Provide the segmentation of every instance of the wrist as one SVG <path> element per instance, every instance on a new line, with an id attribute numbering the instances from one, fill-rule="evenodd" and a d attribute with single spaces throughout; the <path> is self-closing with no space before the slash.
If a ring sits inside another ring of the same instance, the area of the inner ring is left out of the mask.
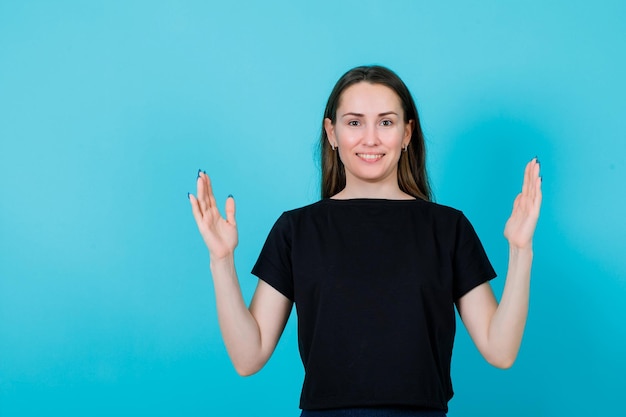
<path id="1" fill-rule="evenodd" d="M 231 267 L 234 263 L 234 252 L 229 252 L 222 255 L 216 256 L 215 254 L 209 253 L 210 261 L 210 267 L 212 270 L 217 269 L 222 269 L 225 267 Z"/>
<path id="2" fill-rule="evenodd" d="M 516 246 L 518 245 L 509 244 L 509 255 L 511 256 L 522 257 L 528 257 L 532 258 L 533 254 L 533 250 L 532 243 L 528 244 L 530 245 L 522 246 Z"/>

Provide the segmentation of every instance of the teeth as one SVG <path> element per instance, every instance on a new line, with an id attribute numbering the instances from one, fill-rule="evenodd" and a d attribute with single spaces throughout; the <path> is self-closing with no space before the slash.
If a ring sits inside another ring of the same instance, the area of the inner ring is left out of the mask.
<path id="1" fill-rule="evenodd" d="M 384 155 L 380 154 L 356 154 L 360 157 L 364 159 L 373 160 L 381 158 Z"/>

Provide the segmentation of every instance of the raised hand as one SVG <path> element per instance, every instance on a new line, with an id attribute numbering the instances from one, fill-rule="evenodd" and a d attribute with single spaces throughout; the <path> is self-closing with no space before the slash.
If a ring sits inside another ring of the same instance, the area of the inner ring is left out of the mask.
<path id="1" fill-rule="evenodd" d="M 505 226 L 504 234 L 509 243 L 512 248 L 526 249 L 532 248 L 532 241 L 540 211 L 542 198 L 541 185 L 541 177 L 539 176 L 540 166 L 536 157 L 526 165 L 523 184 L 521 193 L 515 198 L 512 213 Z"/>
<path id="2" fill-rule="evenodd" d="M 212 260 L 221 259 L 233 254 L 234 250 L 238 243 L 238 233 L 235 220 L 235 202 L 231 195 L 226 199 L 226 218 L 222 217 L 217 207 L 210 180 L 206 173 L 199 172 L 197 183 L 197 197 L 191 194 L 189 196 L 193 214 L 199 230 L 208 249 Z"/>

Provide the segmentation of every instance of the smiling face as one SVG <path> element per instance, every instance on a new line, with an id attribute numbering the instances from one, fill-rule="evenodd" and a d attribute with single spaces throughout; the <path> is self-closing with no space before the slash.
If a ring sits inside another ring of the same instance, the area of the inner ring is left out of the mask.
<path id="1" fill-rule="evenodd" d="M 414 121 L 405 121 L 405 115 L 398 95 L 387 86 L 365 82 L 359 82 L 347 88 L 341 95 L 337 109 L 335 124 L 329 118 L 325 119 L 324 124 L 330 144 L 338 149 L 340 159 L 345 168 L 346 180 L 345 195 L 362 195 L 365 189 L 371 190 L 373 185 L 382 190 L 386 190 L 386 194 L 392 194 L 399 190 L 397 177 L 398 163 L 402 150 L 409 144 Z"/>

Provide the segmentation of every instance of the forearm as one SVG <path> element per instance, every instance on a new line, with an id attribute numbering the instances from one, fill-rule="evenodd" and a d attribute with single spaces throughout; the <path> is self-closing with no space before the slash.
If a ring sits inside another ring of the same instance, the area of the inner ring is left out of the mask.
<path id="1" fill-rule="evenodd" d="M 235 268 L 233 255 L 219 260 L 211 259 L 211 270 L 215 291 L 217 311 L 219 324 L 225 345 L 234 367 L 240 375 L 250 375 L 259 370 L 262 365 L 261 338 L 259 326 L 245 304 Z"/>
<path id="2" fill-rule="evenodd" d="M 507 368 L 512 365 L 518 353 L 523 335 L 528 313 L 530 286 L 530 275 L 533 256 L 532 248 L 521 248 L 510 247 L 508 270 L 504 290 L 499 304 L 492 318 L 489 328 L 489 342 L 490 362 L 499 367 Z"/>

